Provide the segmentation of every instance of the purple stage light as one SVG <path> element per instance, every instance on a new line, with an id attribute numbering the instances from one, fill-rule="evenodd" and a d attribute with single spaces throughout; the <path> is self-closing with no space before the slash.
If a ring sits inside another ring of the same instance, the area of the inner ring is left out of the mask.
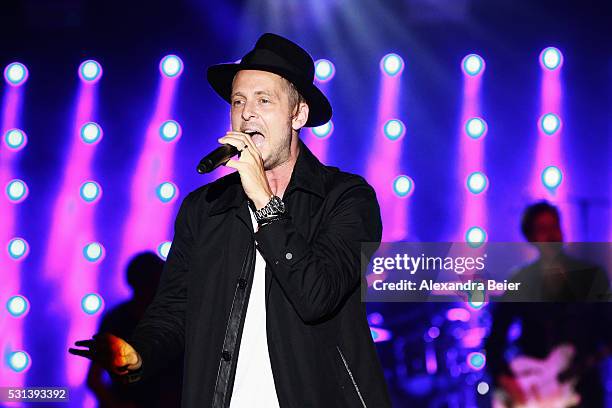
<path id="1" fill-rule="evenodd" d="M 325 139 L 329 137 L 333 132 L 333 123 L 331 120 L 326 123 L 322 125 L 312 128 L 312 133 L 319 139 Z"/>
<path id="2" fill-rule="evenodd" d="M 540 54 L 539 58 L 541 66 L 546 69 L 551 70 L 555 70 L 559 68 L 563 65 L 563 55 L 560 50 L 554 47 L 546 47 Z"/>
<path id="3" fill-rule="evenodd" d="M 334 64 L 330 61 L 325 59 L 320 59 L 315 62 L 315 77 L 317 81 L 322 82 L 326 82 L 330 80 L 334 77 L 335 73 L 335 68 Z"/>
<path id="4" fill-rule="evenodd" d="M 23 64 L 18 62 L 15 62 L 8 64 L 4 71 L 4 77 L 6 82 L 10 85 L 16 87 L 23 85 L 27 81 L 29 74 L 27 67 Z"/>
<path id="5" fill-rule="evenodd" d="M 160 127 L 160 137 L 165 141 L 170 142 L 178 140 L 182 134 L 182 129 L 179 123 L 173 120 L 164 121 Z"/>
<path id="6" fill-rule="evenodd" d="M 14 295 L 9 298 L 6 304 L 6 308 L 10 315 L 16 318 L 21 318 L 25 316 L 29 312 L 30 304 L 28 300 L 25 296 L 19 295 Z"/>
<path id="7" fill-rule="evenodd" d="M 7 183 L 6 192 L 7 196 L 11 202 L 15 203 L 19 203 L 23 201 L 27 196 L 29 192 L 28 188 L 26 184 L 23 180 L 18 179 L 14 179 Z"/>
<path id="8" fill-rule="evenodd" d="M 480 56 L 476 54 L 470 54 L 463 58 L 461 65 L 463 72 L 467 75 L 473 77 L 481 75 L 484 71 L 486 66 L 484 59 Z"/>
<path id="9" fill-rule="evenodd" d="M 21 129 L 13 128 L 5 132 L 4 137 L 4 143 L 9 149 L 14 151 L 18 151 L 22 149 L 26 146 L 27 142 L 27 136 L 25 132 Z"/>
<path id="10" fill-rule="evenodd" d="M 404 175 L 400 175 L 394 180 L 393 185 L 393 190 L 396 195 L 401 198 L 408 197 L 412 195 L 414 191 L 414 182 L 411 177 Z"/>
<path id="11" fill-rule="evenodd" d="M 478 371 L 483 369 L 485 366 L 486 362 L 486 358 L 484 354 L 480 352 L 472 352 L 468 354 L 466 361 L 469 367 L 473 369 Z"/>
<path id="12" fill-rule="evenodd" d="M 401 56 L 397 54 L 393 53 L 389 53 L 382 58 L 380 62 L 380 68 L 383 73 L 389 76 L 394 76 L 398 75 L 402 73 L 404 69 L 404 62 Z"/>
<path id="13" fill-rule="evenodd" d="M 169 78 L 174 78 L 180 76 L 183 70 L 183 62 L 178 56 L 174 55 L 166 55 L 160 62 L 159 68 L 161 73 L 165 76 Z"/>
<path id="14" fill-rule="evenodd" d="M 13 260 L 20 261 L 26 258 L 29 252 L 29 246 L 26 240 L 19 237 L 17 237 L 10 240 L 7 246 L 7 248 L 9 255 Z"/>
<path id="15" fill-rule="evenodd" d="M 82 140 L 87 144 L 95 144 L 99 143 L 103 136 L 103 132 L 101 126 L 94 122 L 87 122 L 81 127 L 80 134 Z"/>
<path id="16" fill-rule="evenodd" d="M 31 364 L 31 358 L 29 354 L 24 351 L 21 350 L 12 352 L 6 354 L 6 361 L 9 368 L 16 372 L 21 373 L 26 372 L 30 368 Z"/>
<path id="17" fill-rule="evenodd" d="M 374 327 L 370 327 L 371 334 L 373 339 L 375 343 L 387 341 L 391 339 L 392 337 L 392 333 L 388 330 L 380 328 Z"/>
<path id="18" fill-rule="evenodd" d="M 101 79 L 102 75 L 102 67 L 97 61 L 93 60 L 86 60 L 80 64 L 78 71 L 80 79 L 85 82 L 93 84 L 97 82 Z"/>

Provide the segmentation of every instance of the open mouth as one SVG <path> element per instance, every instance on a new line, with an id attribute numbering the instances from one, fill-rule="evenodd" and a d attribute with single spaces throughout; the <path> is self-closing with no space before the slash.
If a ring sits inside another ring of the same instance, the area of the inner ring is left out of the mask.
<path id="1" fill-rule="evenodd" d="M 259 148 L 264 143 L 265 137 L 261 132 L 254 130 L 244 130 L 244 133 L 248 134 L 255 145 L 255 146 Z"/>

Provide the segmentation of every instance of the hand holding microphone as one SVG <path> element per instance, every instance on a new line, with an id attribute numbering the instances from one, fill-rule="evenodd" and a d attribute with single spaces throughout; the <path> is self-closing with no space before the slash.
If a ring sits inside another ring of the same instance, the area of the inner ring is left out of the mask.
<path id="1" fill-rule="evenodd" d="M 197 167 L 197 171 L 199 174 L 203 174 L 211 172 L 218 167 L 225 164 L 233 157 L 239 154 L 243 150 L 239 150 L 236 146 L 228 143 L 217 148 L 202 158 Z M 239 134 L 250 134 L 246 133 L 229 131 L 226 135 Z M 251 132 L 250 135 L 251 135 L 258 132 Z"/>
<path id="2" fill-rule="evenodd" d="M 209 154 L 203 158 L 198 167 L 198 171 L 203 170 L 213 169 L 223 164 L 238 171 L 244 191 L 257 209 L 264 207 L 274 195 L 269 185 L 264 169 L 262 156 L 259 150 L 251 138 L 256 135 L 264 139 L 266 138 L 259 132 L 255 131 L 247 133 L 234 131 L 230 131 L 225 134 L 227 135 L 217 140 L 224 145 Z M 230 158 L 239 153 L 240 157 L 237 161 Z"/>

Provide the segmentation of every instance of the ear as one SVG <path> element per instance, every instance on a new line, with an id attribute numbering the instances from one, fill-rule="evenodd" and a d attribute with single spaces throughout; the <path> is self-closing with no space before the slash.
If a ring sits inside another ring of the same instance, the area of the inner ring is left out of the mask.
<path id="1" fill-rule="evenodd" d="M 309 107 L 305 102 L 301 102 L 298 107 L 297 113 L 293 116 L 292 121 L 292 128 L 297 131 L 303 127 L 307 121 L 309 113 Z"/>

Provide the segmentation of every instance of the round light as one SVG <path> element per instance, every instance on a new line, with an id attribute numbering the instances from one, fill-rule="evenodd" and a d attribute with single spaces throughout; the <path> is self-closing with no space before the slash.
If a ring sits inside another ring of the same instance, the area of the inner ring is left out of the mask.
<path id="1" fill-rule="evenodd" d="M 397 140 L 404 136 L 405 132 L 405 126 L 401 120 L 393 119 L 386 122 L 383 127 L 383 131 L 386 137 L 391 140 Z"/>
<path id="2" fill-rule="evenodd" d="M 472 172 L 468 177 L 466 183 L 469 191 L 474 194 L 479 194 L 486 190 L 488 186 L 488 179 L 484 173 L 480 172 Z"/>
<path id="3" fill-rule="evenodd" d="M 165 261 L 166 259 L 167 261 L 168 254 L 170 250 L 171 246 L 171 241 L 165 241 L 160 244 L 157 249 L 158 256 Z"/>
<path id="4" fill-rule="evenodd" d="M 19 295 L 14 296 L 10 297 L 6 304 L 6 307 L 9 313 L 14 317 L 22 317 L 26 315 L 29 310 L 29 303 L 27 299 L 23 296 Z"/>
<path id="5" fill-rule="evenodd" d="M 14 179 L 9 182 L 6 187 L 6 193 L 10 201 L 15 202 L 13 203 L 18 203 L 22 201 L 26 198 L 28 194 L 28 190 L 27 186 L 24 181 L 18 179 Z"/>
<path id="6" fill-rule="evenodd" d="M 414 188 L 414 184 L 413 180 L 409 177 L 404 175 L 400 175 L 394 180 L 393 185 L 393 189 L 396 195 L 400 197 L 406 197 L 410 196 L 413 192 Z"/>
<path id="7" fill-rule="evenodd" d="M 14 86 L 19 86 L 26 82 L 29 75 L 28 69 L 24 64 L 17 62 L 13 62 L 6 67 L 4 71 L 4 76 L 5 80 L 9 85 Z"/>
<path id="8" fill-rule="evenodd" d="M 489 384 L 483 381 L 477 384 L 477 392 L 481 395 L 485 395 L 487 394 L 489 390 Z"/>
<path id="9" fill-rule="evenodd" d="M 540 62 L 543 67 L 550 70 L 555 70 L 562 66 L 563 62 L 563 56 L 560 50 L 554 47 L 546 47 L 540 54 Z"/>
<path id="10" fill-rule="evenodd" d="M 440 336 L 440 331 L 438 327 L 434 326 L 433 326 L 428 329 L 427 334 L 431 339 L 435 339 Z"/>
<path id="11" fill-rule="evenodd" d="M 468 229 L 465 235 L 466 242 L 472 247 L 476 248 L 482 245 L 486 240 L 487 236 L 485 230 L 480 227 L 475 226 Z"/>
<path id="12" fill-rule="evenodd" d="M 542 116 L 540 120 L 540 127 L 543 132 L 548 135 L 553 135 L 558 131 L 561 126 L 561 122 L 560 118 L 556 115 L 552 113 L 549 113 Z"/>
<path id="13" fill-rule="evenodd" d="M 86 245 L 83 249 L 83 254 L 86 259 L 90 262 L 99 262 L 104 256 L 104 248 L 99 242 L 93 242 Z"/>
<path id="14" fill-rule="evenodd" d="M 466 134 L 473 139 L 477 139 L 484 136 L 488 129 L 487 123 L 483 119 L 478 117 L 474 117 L 466 121 L 465 128 Z"/>
<path id="15" fill-rule="evenodd" d="M 160 65 L 160 69 L 161 73 L 167 77 L 177 77 L 182 73 L 183 69 L 183 62 L 178 56 L 174 55 L 167 55 L 161 60 Z"/>
<path id="16" fill-rule="evenodd" d="M 371 325 L 378 326 L 383 325 L 384 321 L 383 315 L 377 312 L 373 312 L 367 316 L 368 323 Z"/>
<path id="17" fill-rule="evenodd" d="M 555 189 L 561 184 L 563 176 L 561 171 L 558 167 L 554 166 L 548 166 L 543 170 L 542 175 L 542 181 L 545 187 L 549 189 Z"/>
<path id="18" fill-rule="evenodd" d="M 315 78 L 320 82 L 326 82 L 330 80 L 335 74 L 335 68 L 334 64 L 330 61 L 325 59 L 320 59 L 315 62 Z"/>
<path id="19" fill-rule="evenodd" d="M 101 198 L 102 192 L 101 186 L 97 182 L 93 181 L 87 181 L 81 185 L 80 190 L 80 195 L 83 200 L 89 203 L 93 203 L 98 201 Z"/>
<path id="20" fill-rule="evenodd" d="M 27 136 L 23 130 L 17 129 L 9 129 L 4 136 L 4 141 L 8 148 L 14 150 L 20 150 L 26 146 L 27 142 Z"/>
<path id="21" fill-rule="evenodd" d="M 463 58 L 462 63 L 462 68 L 464 73 L 470 76 L 475 76 L 479 75 L 483 73 L 485 68 L 485 63 L 482 57 L 476 54 L 470 54 Z"/>
<path id="22" fill-rule="evenodd" d="M 394 53 L 386 54 L 381 60 L 380 65 L 381 70 L 386 74 L 390 76 L 394 76 L 399 74 L 403 71 L 404 67 L 404 61 L 399 55 Z"/>
<path id="23" fill-rule="evenodd" d="M 88 314 L 91 315 L 98 313 L 102 309 L 104 305 L 103 299 L 99 295 L 94 293 L 91 293 L 84 296 L 81 301 L 81 306 L 83 311 Z"/>
<path id="24" fill-rule="evenodd" d="M 16 237 L 10 240 L 8 244 L 8 252 L 11 258 L 15 260 L 19 260 L 24 259 L 27 255 L 29 251 L 29 247 L 27 243 L 24 239 Z"/>
<path id="25" fill-rule="evenodd" d="M 312 128 L 312 132 L 316 137 L 320 139 L 324 139 L 328 137 L 332 134 L 333 130 L 333 124 L 331 120 L 326 123 L 322 125 Z"/>
<path id="26" fill-rule="evenodd" d="M 181 126 L 175 120 L 169 120 L 162 123 L 160 127 L 160 135 L 162 139 L 169 142 L 177 139 L 181 136 L 182 132 Z"/>
<path id="27" fill-rule="evenodd" d="M 21 317 L 27 312 L 29 307 L 28 302 L 24 297 L 18 295 L 10 298 L 7 302 L 6 306 L 9 313 L 14 317 Z"/>
<path id="28" fill-rule="evenodd" d="M 79 69 L 79 76 L 83 81 L 93 83 L 99 81 L 102 75 L 102 67 L 97 61 L 93 60 L 86 60 L 80 64 Z"/>
<path id="29" fill-rule="evenodd" d="M 103 131 L 99 124 L 93 122 L 89 122 L 84 124 L 81 128 L 80 132 L 81 138 L 85 143 L 90 144 L 94 144 L 100 141 L 103 135 Z"/>
<path id="30" fill-rule="evenodd" d="M 170 182 L 164 182 L 157 187 L 157 196 L 162 202 L 167 203 L 171 201 L 177 197 L 178 193 L 178 189 L 176 185 Z"/>
<path id="31" fill-rule="evenodd" d="M 16 372 L 23 372 L 29 368 L 31 361 L 30 357 L 28 353 L 24 351 L 14 351 L 16 352 L 9 353 L 7 357 L 7 361 L 9 368 Z"/>
<path id="32" fill-rule="evenodd" d="M 475 370 L 480 370 L 485 367 L 486 362 L 486 358 L 484 354 L 480 352 L 472 352 L 468 354 L 467 359 L 467 364 L 472 368 Z"/>

